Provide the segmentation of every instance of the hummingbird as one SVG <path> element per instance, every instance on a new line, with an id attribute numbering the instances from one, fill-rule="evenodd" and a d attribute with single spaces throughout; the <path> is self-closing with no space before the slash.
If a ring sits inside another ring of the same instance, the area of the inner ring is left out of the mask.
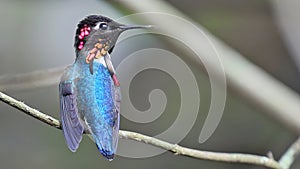
<path id="1" fill-rule="evenodd" d="M 60 115 L 63 134 L 68 147 L 73 153 L 77 150 L 82 139 L 83 132 L 89 133 L 96 144 L 99 151 L 106 159 L 113 160 L 117 148 L 120 118 L 120 105 L 121 99 L 119 83 L 111 59 L 110 54 L 113 50 L 120 34 L 126 30 L 152 27 L 145 25 L 127 25 L 121 24 L 107 17 L 99 15 L 89 15 L 79 22 L 76 29 L 74 46 L 76 55 L 75 62 L 71 65 L 67 67 L 64 71 L 59 84 L 60 110 Z"/>

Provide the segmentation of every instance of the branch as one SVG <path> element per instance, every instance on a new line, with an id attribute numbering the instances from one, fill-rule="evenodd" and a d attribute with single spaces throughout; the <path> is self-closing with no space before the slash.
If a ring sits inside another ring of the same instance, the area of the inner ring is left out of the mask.
<path id="1" fill-rule="evenodd" d="M 61 129 L 61 126 L 59 120 L 56 119 L 39 111 L 35 109 L 30 107 L 22 102 L 19 101 L 1 92 L 0 93 L 0 100 L 17 109 L 39 120 L 45 123 L 58 129 Z"/>
<path id="2" fill-rule="evenodd" d="M 199 159 L 217 161 L 223 162 L 238 163 L 251 164 L 276 169 L 288 169 L 291 165 L 296 157 L 300 152 L 300 138 L 291 146 L 278 162 L 271 158 L 264 156 L 254 155 L 250 154 L 232 153 L 225 153 L 204 151 L 187 148 L 176 144 L 172 144 L 152 137 L 141 134 L 135 132 L 120 130 L 119 134 L 120 138 L 133 140 L 141 142 L 165 149 L 169 151 L 173 152 L 177 155 L 182 155 L 191 157 Z M 61 129 L 60 121 L 37 110 L 32 108 L 25 104 L 1 92 L 0 93 L 0 100 L 17 109 L 45 123 L 58 129 Z"/>

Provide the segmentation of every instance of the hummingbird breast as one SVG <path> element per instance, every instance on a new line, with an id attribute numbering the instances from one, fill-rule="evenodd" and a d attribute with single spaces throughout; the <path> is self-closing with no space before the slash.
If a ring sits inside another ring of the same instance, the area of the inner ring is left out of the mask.
<path id="1" fill-rule="evenodd" d="M 78 95 L 78 105 L 79 115 L 85 127 L 92 135 L 97 146 L 99 150 L 104 156 L 108 158 L 112 158 L 115 153 L 117 145 L 118 140 L 119 122 L 119 106 L 120 102 L 119 98 L 119 88 L 114 86 L 111 76 L 107 68 L 102 64 L 98 62 L 94 62 L 94 74 L 91 74 L 88 68 L 88 64 L 80 65 L 80 72 L 81 76 L 77 79 L 76 83 Z"/>

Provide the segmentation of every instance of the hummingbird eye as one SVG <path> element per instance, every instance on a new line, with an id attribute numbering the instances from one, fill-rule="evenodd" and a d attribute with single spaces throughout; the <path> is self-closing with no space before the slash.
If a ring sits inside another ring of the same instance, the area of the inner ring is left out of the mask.
<path id="1" fill-rule="evenodd" d="M 99 24 L 99 29 L 103 30 L 107 30 L 108 28 L 108 27 L 107 23 L 104 22 Z"/>

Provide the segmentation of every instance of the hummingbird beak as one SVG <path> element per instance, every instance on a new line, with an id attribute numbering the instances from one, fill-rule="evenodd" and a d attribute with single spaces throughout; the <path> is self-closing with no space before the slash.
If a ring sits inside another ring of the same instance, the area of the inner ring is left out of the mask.
<path id="1" fill-rule="evenodd" d="M 132 29 L 146 29 L 154 27 L 151 25 L 121 25 L 118 27 L 124 31 Z"/>

